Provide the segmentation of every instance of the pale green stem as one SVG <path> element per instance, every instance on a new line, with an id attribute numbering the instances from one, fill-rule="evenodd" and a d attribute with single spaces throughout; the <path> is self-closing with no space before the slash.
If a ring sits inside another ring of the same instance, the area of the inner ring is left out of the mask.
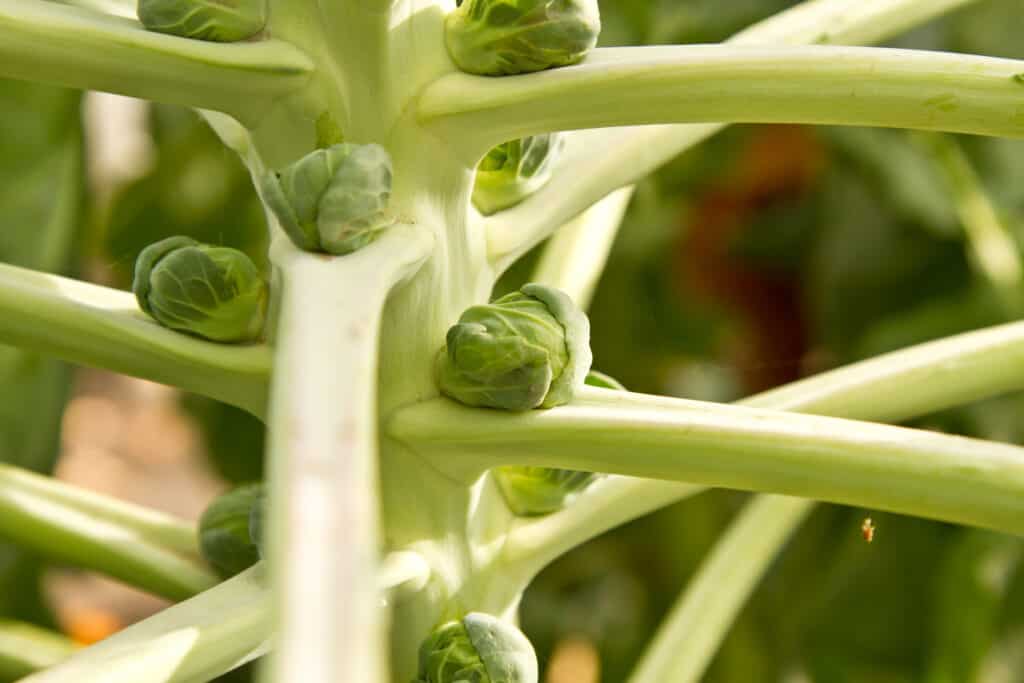
<path id="1" fill-rule="evenodd" d="M 712 487 L 776 493 L 870 508 L 1024 534 L 1024 448 L 919 430 L 803 414 L 644 395 L 585 387 L 571 404 L 549 410 L 520 413 L 467 408 L 444 398 L 402 409 L 391 421 L 389 431 L 453 476 L 471 478 L 473 473 L 503 465 L 553 467 L 687 482 Z"/>
<path id="2" fill-rule="evenodd" d="M 689 45 L 595 49 L 582 64 L 508 79 L 497 79 L 460 73 L 445 76 L 427 88 L 420 99 L 417 113 L 421 123 L 459 149 L 465 160 L 474 161 L 501 141 L 555 131 L 651 124 L 719 122 L 736 123 L 790 123 L 895 127 L 1024 138 L 1024 84 L 1014 77 L 1024 72 L 1023 61 L 938 52 L 839 46 L 799 46 Z M 614 92 L 615 106 L 608 106 L 609 92 Z"/>
<path id="3" fill-rule="evenodd" d="M 1024 388 L 1024 323 L 1012 323 L 911 347 L 802 380 L 744 400 L 743 405 L 873 421 L 898 422 Z M 701 486 L 611 476 L 586 491 L 565 511 L 537 520 L 524 520 L 509 534 L 508 557 L 527 563 L 535 572 L 570 549 L 610 529 L 700 492 Z"/>
<path id="4" fill-rule="evenodd" d="M 756 497 L 746 505 L 702 563 L 683 596 L 668 615 L 627 683 L 696 683 L 701 677 L 736 615 L 782 546 L 813 507 L 813 502 L 802 499 L 765 495 Z"/>
<path id="5" fill-rule="evenodd" d="M 382 562 L 378 574 L 378 587 L 381 591 L 390 592 L 396 597 L 418 592 L 426 586 L 431 576 L 431 569 L 428 563 L 421 553 L 414 551 L 396 551 L 387 555 Z"/>
<path id="6" fill-rule="evenodd" d="M 0 263 L 0 342 L 31 349 L 76 363 L 104 368 L 174 386 L 215 398 L 240 407 L 258 416 L 265 414 L 271 357 L 269 349 L 263 345 L 228 345 L 209 342 L 175 332 L 160 326 L 140 312 L 133 294 Z"/>
<path id="7" fill-rule="evenodd" d="M 261 563 L 195 597 L 168 608 L 96 644 L 81 650 L 60 664 L 25 679 L 24 683 L 193 683 L 211 680 L 264 654 L 268 650 L 271 625 L 270 594 L 264 584 L 264 567 Z"/>
<path id="8" fill-rule="evenodd" d="M 922 134 L 918 138 L 946 179 L 955 206 L 966 234 L 969 252 L 976 268 L 1003 299 L 1011 316 L 1016 317 L 1020 314 L 1024 300 L 1021 286 L 1024 281 L 1024 269 L 1019 248 L 1009 227 L 1002 218 L 985 189 L 981 180 L 960 145 L 952 137 L 937 135 L 926 136 Z"/>
<path id="9" fill-rule="evenodd" d="M 15 680 L 42 669 L 50 667 L 68 658 L 75 651 L 75 645 L 71 640 L 60 634 L 31 624 L 4 619 L 0 619 L 0 680 Z"/>
<path id="10" fill-rule="evenodd" d="M 628 187 L 615 192 L 593 206 L 561 229 L 551 239 L 544 251 L 531 280 L 558 288 L 567 293 L 581 308 L 586 309 L 589 305 L 633 194 L 633 187 Z"/>
<path id="11" fill-rule="evenodd" d="M 41 0 L 0 0 L 0 76 L 77 88 L 101 90 L 169 103 L 224 111 L 248 122 L 257 121 L 277 98 L 299 91 L 309 80 L 314 64 L 296 47 L 277 40 L 224 44 L 174 37 L 145 30 L 138 21 Z"/>
<path id="12" fill-rule="evenodd" d="M 0 465 L 0 535 L 18 544 L 51 559 L 102 572 L 127 583 L 172 599 L 183 599 L 212 586 L 218 580 L 200 558 L 194 526 L 154 511 L 102 496 L 8 465 Z"/>
<path id="13" fill-rule="evenodd" d="M 89 10 L 126 18 L 136 18 L 137 3 L 132 0 L 55 0 L 60 4 L 67 5 Z"/>
<path id="14" fill-rule="evenodd" d="M 566 222 L 616 189 L 634 183 L 687 149 L 696 145 L 723 128 L 723 124 L 696 124 L 690 125 L 639 126 L 630 128 L 584 131 L 570 134 L 568 149 L 557 169 L 554 181 L 517 207 L 497 214 L 486 221 L 490 254 L 499 273 Z M 954 9 L 971 4 L 972 0 L 817 0 L 804 3 L 753 26 L 734 37 L 728 43 L 746 45 L 805 45 L 827 41 L 836 45 L 878 42 Z"/>
<path id="15" fill-rule="evenodd" d="M 377 585 L 380 521 L 377 450 L 377 363 L 381 314 L 388 294 L 423 263 L 433 246 L 429 233 L 402 225 L 359 252 L 340 258 L 299 252 L 284 238 L 276 239 L 271 255 L 280 276 L 282 307 L 279 320 L 270 423 L 269 463 L 271 482 L 270 552 L 279 640 L 266 673 L 272 681 L 302 681 L 308 683 L 385 680 L 384 622 Z"/>

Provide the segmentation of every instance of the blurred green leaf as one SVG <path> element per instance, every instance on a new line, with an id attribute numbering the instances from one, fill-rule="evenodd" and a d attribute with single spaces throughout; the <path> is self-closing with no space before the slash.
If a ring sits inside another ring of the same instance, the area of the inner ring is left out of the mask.
<path id="1" fill-rule="evenodd" d="M 77 228 L 83 224 L 84 169 L 79 93 L 6 80 L 0 86 L 0 203 L 4 208 L 3 228 L 0 232 L 0 261 L 51 272 L 66 273 L 73 267 Z M 70 382 L 70 371 L 64 364 L 10 347 L 0 347 L 0 452 L 0 460 L 42 472 L 50 471 L 58 454 L 60 421 Z M 0 541 L 0 615 L 47 623 L 48 617 L 39 593 L 39 568 L 37 561 L 9 544 Z"/>
<path id="2" fill-rule="evenodd" d="M 925 683 L 967 683 L 977 681 L 981 663 L 994 645 L 1002 605 L 1012 577 L 1021 561 L 1021 539 L 979 530 L 964 530 L 950 546 L 938 570 L 935 582 L 935 601 L 932 613 L 932 650 Z"/>

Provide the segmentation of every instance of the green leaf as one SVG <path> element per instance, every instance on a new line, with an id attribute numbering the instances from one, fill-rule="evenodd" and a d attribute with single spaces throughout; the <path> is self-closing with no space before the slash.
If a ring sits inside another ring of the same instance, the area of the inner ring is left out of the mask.
<path id="1" fill-rule="evenodd" d="M 78 92 L 6 81 L 0 83 L 0 120 L 5 121 L 0 131 L 0 206 L 4 206 L 3 227 L 0 231 L 0 261 L 52 272 L 66 273 L 71 269 L 76 228 L 81 221 L 84 183 L 80 99 Z M 64 364 L 10 347 L 0 347 L 0 433 L 0 460 L 45 473 L 51 469 L 58 453 L 60 420 L 69 389 L 70 373 Z M 39 562 L 0 539 L 0 614 L 46 622 L 50 620 L 39 593 Z"/>

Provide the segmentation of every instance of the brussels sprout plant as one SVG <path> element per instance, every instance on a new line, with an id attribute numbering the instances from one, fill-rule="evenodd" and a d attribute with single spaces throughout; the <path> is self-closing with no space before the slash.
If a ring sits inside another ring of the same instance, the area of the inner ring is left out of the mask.
<path id="1" fill-rule="evenodd" d="M 808 0 L 717 45 L 596 48 L 601 21 L 596 0 L 139 0 L 136 22 L 122 0 L 0 0 L 0 76 L 117 93 L 193 108 L 246 167 L 259 191 L 270 234 L 268 277 L 239 251 L 175 237 L 141 252 L 132 293 L 0 263 L 0 342 L 182 388 L 242 408 L 266 422 L 266 509 L 255 488 L 229 494 L 196 527 L 6 466 L 0 470 L 0 533 L 40 555 L 106 573 L 178 603 L 96 645 L 18 661 L 41 683 L 208 681 L 258 658 L 263 682 L 527 683 L 539 678 L 533 650 L 514 624 L 523 592 L 541 570 L 565 552 L 615 527 L 711 487 L 759 493 L 716 547 L 641 659 L 630 683 L 698 680 L 756 582 L 818 500 L 1024 534 L 1024 448 L 893 425 L 898 422 L 1024 387 L 1024 323 L 985 329 L 851 365 L 729 405 L 631 393 L 609 380 L 583 383 L 592 362 L 585 309 L 635 182 L 731 123 L 781 122 L 900 128 L 1024 139 L 1024 62 L 988 56 L 867 47 L 929 21 L 972 0 Z M 498 276 L 550 237 L 531 284 L 491 301 Z"/>

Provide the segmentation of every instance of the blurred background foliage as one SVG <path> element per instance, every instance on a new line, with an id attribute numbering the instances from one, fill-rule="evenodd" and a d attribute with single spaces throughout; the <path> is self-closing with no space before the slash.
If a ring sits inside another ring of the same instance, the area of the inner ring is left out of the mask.
<path id="1" fill-rule="evenodd" d="M 596 365 L 634 390 L 724 402 L 833 367 L 919 342 L 1020 317 L 1024 295 L 1020 247 L 1024 222 L 1024 142 L 929 136 L 898 131 L 771 126 L 736 126 L 679 158 L 640 184 L 591 309 Z M 842 683 L 1008 683 L 1024 680 L 1024 584 L 1018 539 L 865 510 L 821 505 L 780 556 L 723 646 L 704 680 L 717 683 L 763 681 Z M 0 198 L 7 219 L 0 233 L 0 260 L 55 272 L 81 274 L 126 289 L 135 255 L 147 244 L 175 233 L 241 248 L 265 264 L 264 223 L 246 171 L 193 113 L 160 105 L 149 108 L 150 158 L 130 179 L 87 192 L 79 94 L 4 81 L 0 87 Z M 746 497 L 714 491 L 638 521 L 580 548 L 543 573 L 524 599 L 521 619 L 554 683 L 623 682 L 643 645 Z M 67 367 L 20 351 L 0 348 L 0 460 L 48 472 L 58 452 L 57 427 L 71 381 Z M 782 0 L 601 0 L 606 45 L 712 42 L 795 3 Z M 1024 58 L 1019 0 L 986 0 L 898 39 L 895 45 Z M 262 476 L 262 427 L 246 414 L 200 397 L 183 396 L 179 404 L 205 445 L 210 468 L 228 483 Z M 922 419 L 915 426 L 1023 443 L 1024 397 L 1009 396 Z M 0 616 L 49 624 L 53 618 L 40 593 L 40 564 L 0 540 Z M 992 212 L 966 211 L 967 199 L 980 190 L 990 198 Z M 499 288 L 511 287 L 528 276 L 532 256 L 511 271 Z M 869 546 L 860 535 L 861 519 L 871 515 L 878 532 Z"/>

